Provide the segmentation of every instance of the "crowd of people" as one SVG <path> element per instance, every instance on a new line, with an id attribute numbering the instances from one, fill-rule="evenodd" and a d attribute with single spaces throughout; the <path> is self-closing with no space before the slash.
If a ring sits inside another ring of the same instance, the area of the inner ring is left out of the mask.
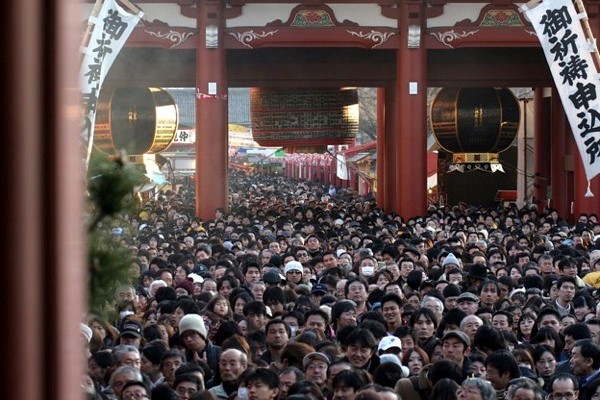
<path id="1" fill-rule="evenodd" d="M 183 187 L 158 193 L 111 228 L 117 245 L 129 247 L 135 260 L 131 268 L 132 280 L 117 289 L 111 315 L 87 315 L 80 328 L 88 354 L 88 373 L 84 384 L 90 399 L 129 400 L 133 399 L 346 400 L 393 400 L 466 399 L 549 400 L 600 399 L 600 222 L 596 214 L 582 214 L 570 223 L 553 210 L 501 205 L 490 207 L 431 205 L 425 215 L 406 219 L 378 208 L 373 196 L 359 196 L 349 190 L 271 176 L 230 173 L 230 212 L 218 208 L 209 221 L 195 217 L 193 189 Z"/>

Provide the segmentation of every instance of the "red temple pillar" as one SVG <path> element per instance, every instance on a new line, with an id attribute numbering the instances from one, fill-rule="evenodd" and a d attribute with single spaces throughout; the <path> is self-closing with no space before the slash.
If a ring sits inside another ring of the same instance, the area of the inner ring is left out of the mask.
<path id="1" fill-rule="evenodd" d="M 569 206 L 567 188 L 567 172 L 565 168 L 566 163 L 567 145 L 567 119 L 559 96 L 555 89 L 553 89 L 551 102 L 552 106 L 551 147 L 551 179 L 552 197 L 550 206 L 558 211 L 560 216 L 566 219 L 569 215 Z"/>
<path id="2" fill-rule="evenodd" d="M 395 81 L 385 87 L 385 105 L 384 128 L 385 129 L 384 140 L 380 147 L 382 147 L 381 151 L 383 155 L 382 167 L 385 171 L 382 179 L 378 179 L 378 191 L 381 190 L 383 198 L 383 209 L 387 212 L 398 211 L 394 204 L 396 180 L 397 173 L 396 168 L 396 150 L 398 146 L 398 138 L 397 123 L 398 121 L 397 112 L 396 83 Z M 382 189 L 379 189 L 380 184 Z"/>
<path id="3" fill-rule="evenodd" d="M 224 20 L 224 3 L 220 0 L 199 0 L 197 4 L 198 11 L 197 18 L 198 37 L 196 73 L 196 133 L 196 214 L 203 219 L 212 219 L 216 208 L 221 207 L 227 210 L 228 206 L 228 154 L 227 87 L 226 56 L 223 34 L 225 26 Z"/>
<path id="4" fill-rule="evenodd" d="M 376 152 L 377 156 L 376 167 L 376 173 L 377 185 L 376 200 L 379 207 L 385 208 L 384 191 L 385 172 L 384 163 L 384 159 L 385 127 L 385 88 L 377 88 L 377 123 L 376 127 L 377 139 L 377 145 Z M 352 186 L 354 189 L 354 184 Z"/>
<path id="5" fill-rule="evenodd" d="M 544 87 L 539 87 L 534 89 L 534 158 L 535 162 L 534 195 L 534 204 L 538 205 L 538 210 L 543 210 L 547 207 L 548 194 L 548 190 L 550 179 L 550 156 L 551 152 L 550 139 L 550 98 L 544 97 Z"/>
<path id="6" fill-rule="evenodd" d="M 427 174 L 427 157 L 426 153 L 427 129 L 427 56 L 424 46 L 422 34 L 426 27 L 425 20 L 425 3 L 421 0 L 408 0 L 400 6 L 399 26 L 400 30 L 400 47 L 397 53 L 397 68 L 398 128 L 398 144 L 396 148 L 396 195 L 394 201 L 396 211 L 403 217 L 407 218 L 426 214 L 427 194 L 426 186 Z"/>

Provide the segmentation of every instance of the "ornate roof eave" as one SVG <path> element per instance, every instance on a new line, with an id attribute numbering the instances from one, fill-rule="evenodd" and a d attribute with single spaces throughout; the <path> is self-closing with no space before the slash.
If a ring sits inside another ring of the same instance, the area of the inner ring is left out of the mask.
<path id="1" fill-rule="evenodd" d="M 254 49 L 272 47 L 305 47 L 309 46 L 328 47 L 355 47 L 369 49 L 393 49 L 398 47 L 398 33 L 397 29 L 377 27 L 350 27 L 346 28 L 336 27 L 311 29 L 307 28 L 291 28 L 287 27 L 277 28 L 269 28 L 244 27 L 240 28 L 226 29 L 225 47 L 232 49 Z"/>
<path id="2" fill-rule="evenodd" d="M 306 29 L 298 28 L 270 28 L 242 27 L 225 30 L 224 46 L 228 49 L 254 49 L 274 47 L 352 47 L 368 49 L 397 49 L 399 45 L 399 38 L 397 30 L 389 28 L 375 27 Z M 424 47 L 428 49 L 450 49 L 487 46 L 502 47 L 539 47 L 539 41 L 533 29 L 528 27 L 513 28 L 497 27 L 439 27 L 427 29 L 424 36 Z M 136 28 L 127 42 L 127 47 L 150 47 L 174 50 L 194 50 L 197 45 L 197 30 L 193 28 L 161 26 L 157 27 L 145 26 Z"/>
<path id="3" fill-rule="evenodd" d="M 351 47 L 369 49 L 397 49 L 400 45 L 398 29 L 376 26 L 361 26 L 349 20 L 338 21 L 330 8 L 318 0 L 305 1 L 294 9 L 285 22 L 279 19 L 272 21 L 264 26 L 245 26 L 224 29 L 224 46 L 228 49 L 251 49 L 279 47 Z M 533 29 L 512 1 L 495 0 L 484 6 L 475 20 L 466 19 L 458 22 L 453 26 L 431 27 L 423 30 L 423 46 L 428 49 L 452 49 L 468 47 L 539 47 L 539 41 Z M 161 21 L 155 19 L 152 23 L 145 22 L 136 28 L 127 43 L 127 47 L 151 47 L 178 50 L 188 50 L 195 49 L 197 44 L 197 29 L 188 27 L 172 27 Z M 452 3 L 475 3 L 475 0 L 454 1 L 450 0 L 405 0 L 411 2 L 427 1 L 427 17 L 431 18 L 443 11 L 445 5 Z M 372 3 L 380 6 L 383 14 L 387 13 L 390 18 L 397 10 L 397 3 L 401 0 L 353 1 L 331 0 L 327 3 Z M 294 17 L 303 12 L 309 16 L 318 12 L 327 17 L 322 25 L 298 22 Z M 267 0 L 227 0 L 228 12 L 250 3 L 267 3 Z M 600 0 L 590 0 L 586 5 L 590 17 L 597 16 L 600 9 Z M 192 15 L 190 8 L 195 12 L 195 0 L 176 0 L 182 9 L 188 8 L 188 14 Z"/>
<path id="4" fill-rule="evenodd" d="M 225 30 L 224 44 L 227 49 L 254 49 L 274 47 L 314 47 L 317 43 L 319 47 L 354 47 L 368 49 L 397 49 L 399 45 L 398 33 L 396 29 L 377 27 L 304 29 L 300 28 L 271 28 L 244 27 Z M 453 27 L 438 27 L 425 30 L 424 45 L 426 49 L 453 49 L 467 47 L 493 46 L 498 47 L 539 47 L 539 41 L 532 28 L 476 27 L 467 28 Z M 193 28 L 179 27 L 152 27 L 146 26 L 136 28 L 127 42 L 127 47 L 150 47 L 174 50 L 194 50 L 197 45 L 197 30 Z"/>
<path id="5" fill-rule="evenodd" d="M 475 20 L 467 19 L 457 22 L 453 27 L 433 27 L 426 30 L 425 46 L 429 49 L 452 49 L 464 47 L 480 47 L 484 46 L 503 47 L 540 47 L 539 41 L 533 28 L 521 12 L 518 6 L 511 1 L 495 0 L 482 8 Z M 448 1 L 439 0 L 429 0 L 433 2 L 448 4 Z"/>

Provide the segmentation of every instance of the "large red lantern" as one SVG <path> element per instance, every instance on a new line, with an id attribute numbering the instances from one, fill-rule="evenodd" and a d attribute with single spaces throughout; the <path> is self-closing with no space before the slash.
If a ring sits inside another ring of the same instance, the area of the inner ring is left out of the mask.
<path id="1" fill-rule="evenodd" d="M 250 93 L 251 97 L 251 126 L 254 140 L 262 146 L 303 147 L 350 144 L 358 133 L 358 90 L 353 88 L 252 88 Z"/>

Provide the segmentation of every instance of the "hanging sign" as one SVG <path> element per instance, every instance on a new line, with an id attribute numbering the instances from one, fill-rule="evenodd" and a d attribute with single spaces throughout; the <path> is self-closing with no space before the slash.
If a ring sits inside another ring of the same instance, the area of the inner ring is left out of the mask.
<path id="1" fill-rule="evenodd" d="M 143 12 L 139 11 L 135 14 L 126 11 L 114 0 L 105 0 L 98 13 L 89 17 L 88 27 L 92 26 L 87 47 L 82 47 L 83 59 L 80 75 L 80 87 L 83 104 L 83 123 L 82 138 L 87 148 L 86 167 L 90 156 L 93 143 L 94 127 L 99 93 L 103 83 L 114 61 L 138 22 L 143 16 Z"/>
<path id="2" fill-rule="evenodd" d="M 588 182 L 600 172 L 600 75 L 594 59 L 598 60 L 598 54 L 582 2 L 578 1 L 579 12 L 571 0 L 544 0 L 536 6 L 537 0 L 521 6 L 524 12 L 533 25 L 542 46 L 575 139 L 585 170 Z M 588 191 L 587 196 L 592 194 Z"/>

